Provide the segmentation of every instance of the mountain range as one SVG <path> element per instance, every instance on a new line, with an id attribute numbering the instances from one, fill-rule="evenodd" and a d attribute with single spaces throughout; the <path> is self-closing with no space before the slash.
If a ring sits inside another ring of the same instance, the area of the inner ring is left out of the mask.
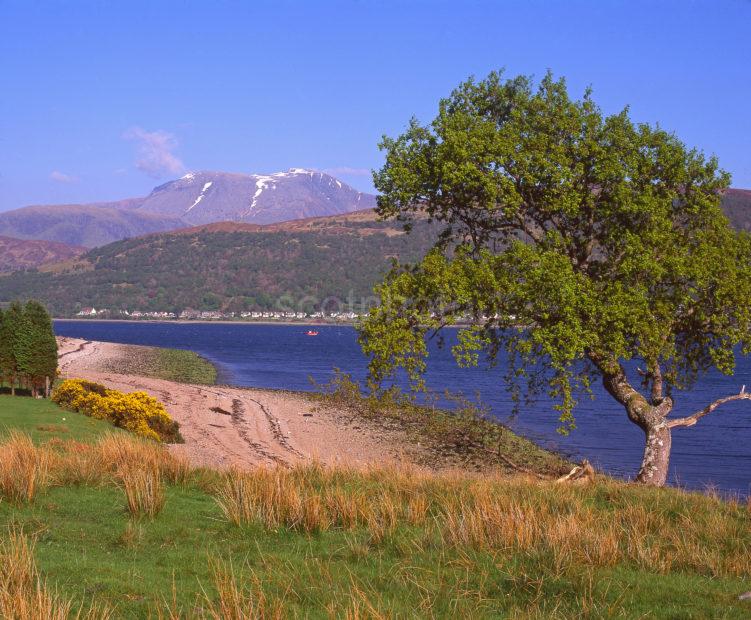
<path id="1" fill-rule="evenodd" d="M 147 197 L 80 205 L 36 205 L 0 213 L 0 235 L 20 239 L 45 240 L 92 248 L 123 239 L 151 233 L 222 221 L 265 224 L 297 219 L 341 214 L 375 207 L 375 196 L 358 191 L 326 173 L 300 168 L 292 168 L 287 171 L 265 175 L 218 172 L 193 172 L 157 187 Z"/>

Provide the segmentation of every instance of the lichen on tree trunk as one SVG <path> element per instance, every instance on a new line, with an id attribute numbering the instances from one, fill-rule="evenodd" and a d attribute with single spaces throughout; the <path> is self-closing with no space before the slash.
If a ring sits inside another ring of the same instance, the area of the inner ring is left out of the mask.
<path id="1" fill-rule="evenodd" d="M 636 478 L 637 482 L 653 486 L 662 486 L 666 483 L 668 474 L 672 439 L 671 430 L 664 420 L 654 425 L 650 425 L 644 429 L 645 435 L 645 445 L 642 463 Z"/>

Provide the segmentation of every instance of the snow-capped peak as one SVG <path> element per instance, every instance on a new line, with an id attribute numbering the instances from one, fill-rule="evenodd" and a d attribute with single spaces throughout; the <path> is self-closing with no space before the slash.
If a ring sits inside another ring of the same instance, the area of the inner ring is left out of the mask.
<path id="1" fill-rule="evenodd" d="M 191 181 L 194 180 L 195 176 L 195 174 L 191 172 L 189 172 L 182 177 L 181 176 L 181 180 Z"/>

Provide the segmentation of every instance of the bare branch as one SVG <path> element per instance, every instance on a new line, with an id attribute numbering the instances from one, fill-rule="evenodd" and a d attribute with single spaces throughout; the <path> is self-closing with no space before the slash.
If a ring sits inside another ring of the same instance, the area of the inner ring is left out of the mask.
<path id="1" fill-rule="evenodd" d="M 691 415 L 686 417 L 669 420 L 667 424 L 668 428 L 683 427 L 689 427 L 694 425 L 703 417 L 707 415 L 720 406 L 729 402 L 741 400 L 751 400 L 751 393 L 745 392 L 745 384 L 738 394 L 721 398 L 708 405 L 703 409 Z"/>

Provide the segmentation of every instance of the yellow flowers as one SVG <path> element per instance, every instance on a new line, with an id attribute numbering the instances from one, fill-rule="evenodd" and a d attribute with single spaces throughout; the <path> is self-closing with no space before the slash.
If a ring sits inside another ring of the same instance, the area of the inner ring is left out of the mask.
<path id="1" fill-rule="evenodd" d="M 182 441 L 176 422 L 171 419 L 161 402 L 144 392 L 123 393 L 115 390 L 111 390 L 100 384 L 80 379 L 71 379 L 62 382 L 52 393 L 51 399 L 62 407 L 99 419 L 108 420 L 116 426 L 153 440 L 162 442 L 173 443 Z"/>

